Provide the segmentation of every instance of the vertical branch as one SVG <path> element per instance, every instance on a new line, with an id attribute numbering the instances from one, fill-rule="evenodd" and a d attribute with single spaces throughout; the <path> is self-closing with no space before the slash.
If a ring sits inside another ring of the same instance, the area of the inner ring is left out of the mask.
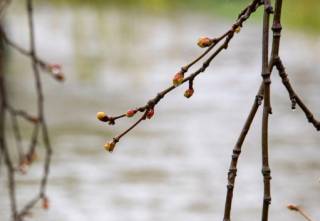
<path id="1" fill-rule="evenodd" d="M 44 98 L 39 67 L 51 74 L 57 80 L 61 81 L 64 79 L 60 64 L 48 64 L 38 57 L 36 51 L 34 24 L 33 13 L 33 0 L 26 0 L 26 8 L 28 17 L 28 21 L 30 45 L 30 50 L 27 50 L 12 42 L 6 35 L 0 24 L 0 100 L 1 104 L 0 115 L 0 160 L 3 160 L 8 172 L 8 187 L 10 199 L 12 221 L 21 221 L 37 203 L 38 201 L 42 199 L 42 207 L 47 210 L 49 206 L 48 198 L 46 196 L 46 188 L 48 177 L 52 151 L 49 138 L 47 126 L 44 114 Z M 37 115 L 35 116 L 30 114 L 24 110 L 19 110 L 10 104 L 9 96 L 6 94 L 5 81 L 3 71 L 3 65 L 4 51 L 2 47 L 2 43 L 5 43 L 15 49 L 21 54 L 26 56 L 31 60 L 32 70 L 34 77 L 36 96 Z M 18 210 L 18 206 L 16 198 L 16 190 L 17 186 L 15 180 L 15 173 L 18 171 L 25 175 L 29 166 L 36 158 L 36 149 L 40 139 L 42 139 L 45 149 L 45 159 L 43 173 L 40 184 L 39 192 L 26 204 L 22 208 Z M 11 118 L 12 129 L 17 145 L 19 164 L 18 168 L 15 167 L 13 159 L 13 152 L 9 151 L 9 148 L 6 144 L 6 115 L 7 111 Z M 33 131 L 30 140 L 29 148 L 25 154 L 24 151 L 21 140 L 22 140 L 20 126 L 18 122 L 18 117 L 26 120 L 33 125 Z M 5 0 L 7 6 L 10 2 L 10 0 Z M 3 9 L 1 3 L 0 4 L 0 9 Z M 42 137 L 39 136 L 41 132 Z"/>
<path id="2" fill-rule="evenodd" d="M 21 135 L 19 126 L 17 118 L 15 115 L 11 115 L 12 129 L 13 130 L 16 142 L 16 145 L 18 153 L 19 163 L 21 163 L 23 159 L 23 151 L 21 141 Z"/>
<path id="3" fill-rule="evenodd" d="M 1 153 L 3 153 L 4 162 L 5 162 L 7 168 L 8 180 L 9 195 L 11 208 L 12 220 L 16 220 L 17 214 L 16 195 L 15 188 L 15 184 L 14 169 L 6 143 L 5 127 L 6 123 L 5 123 L 7 104 L 6 91 L 5 87 L 4 70 L 4 57 L 3 38 L 1 34 L 0 35 L 0 103 L 0 139 L 0 145 Z M 0 29 L 2 29 L 1 24 L 0 25 Z"/>
<path id="4" fill-rule="evenodd" d="M 27 0 L 28 22 L 29 26 L 30 38 L 30 52 L 32 59 L 32 65 L 36 83 L 37 96 L 38 108 L 38 116 L 39 122 L 41 125 L 42 137 L 46 150 L 46 154 L 44 168 L 44 173 L 41 181 L 40 194 L 40 195 L 43 199 L 45 196 L 46 187 L 50 166 L 52 150 L 49 138 L 48 131 L 44 115 L 44 103 L 43 94 L 40 75 L 39 70 L 37 64 L 37 59 L 35 43 L 34 25 L 33 18 L 33 1 L 31 0 Z"/>
<path id="5" fill-rule="evenodd" d="M 282 0 L 276 0 L 275 5 L 275 10 L 274 15 L 272 28 L 273 34 L 273 38 L 271 56 L 271 61 L 273 62 L 273 66 L 274 65 L 279 56 L 279 52 L 281 33 L 282 28 L 281 23 L 281 18 L 282 4 Z"/>
<path id="6" fill-rule="evenodd" d="M 224 221 L 230 221 L 230 219 L 232 204 L 234 186 L 237 173 L 237 166 L 238 160 L 242 150 L 242 146 L 256 114 L 258 109 L 261 104 L 263 97 L 264 86 L 262 83 L 257 94 L 254 102 L 252 106 L 249 114 L 246 120 L 242 130 L 239 137 L 233 150 L 232 158 L 229 169 L 228 176 L 227 192 L 226 197 L 224 215 Z"/>
<path id="7" fill-rule="evenodd" d="M 269 39 L 269 21 L 271 11 L 266 7 L 265 8 L 263 19 L 263 26 L 262 49 L 262 76 L 264 87 L 264 102 L 263 106 L 262 127 L 262 168 L 264 192 L 263 201 L 262 216 L 261 221 L 268 221 L 269 206 L 271 202 L 271 189 L 270 185 L 271 175 L 271 171 L 269 165 L 269 148 L 268 143 L 269 135 L 268 137 L 269 123 L 269 114 L 272 113 L 270 97 L 270 87 L 271 81 L 270 77 L 273 66 L 273 62 L 271 58 L 270 69 L 268 65 L 269 59 L 268 61 Z M 274 51 L 274 44 L 273 49 Z"/>

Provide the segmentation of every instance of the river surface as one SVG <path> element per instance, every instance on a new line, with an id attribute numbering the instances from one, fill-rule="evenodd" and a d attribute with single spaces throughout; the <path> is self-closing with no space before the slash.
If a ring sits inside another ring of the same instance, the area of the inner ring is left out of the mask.
<path id="1" fill-rule="evenodd" d="M 113 126 L 105 125 L 95 119 L 96 111 L 104 111 L 112 115 L 122 113 L 130 108 L 143 105 L 159 91 L 170 85 L 173 74 L 202 51 L 195 45 L 199 36 L 216 36 L 224 32 L 233 23 L 215 17 L 181 12 L 177 14 L 156 14 L 116 8 L 98 9 L 61 7 L 57 8 L 43 6 L 36 8 L 36 34 L 38 53 L 48 61 L 62 64 L 67 80 L 61 85 L 43 72 L 47 116 L 54 153 L 48 189 L 51 205 L 48 211 L 42 210 L 39 204 L 33 211 L 33 220 L 62 221 L 199 221 L 222 220 L 227 180 L 227 175 L 232 149 L 252 104 L 261 80 L 260 71 L 261 37 L 259 24 L 249 21 L 232 41 L 227 51 L 222 52 L 204 74 L 194 82 L 195 94 L 191 99 L 184 99 L 183 94 L 185 86 L 178 88 L 164 99 L 156 108 L 154 118 L 143 123 L 122 139 L 113 154 L 104 151 L 103 144 L 128 127 L 133 121 L 125 119 Z M 320 219 L 320 134 L 309 124 L 301 110 L 291 111 L 287 93 L 275 71 L 272 77 L 272 99 L 273 113 L 270 118 L 270 163 L 272 171 L 272 201 L 269 220 L 298 221 L 303 219 L 285 208 L 290 203 L 302 205 L 315 221 Z M 303 34 L 284 29 L 281 53 L 292 83 L 307 105 L 320 117 L 320 36 L 307 37 Z M 244 144 L 236 183 L 232 216 L 233 220 L 260 220 L 263 192 L 261 169 L 261 113 L 259 112 Z M 29 60 L 12 51 L 8 78 L 10 96 L 18 106 L 35 112 L 34 87 Z M 42 168 L 43 155 L 40 150 L 39 157 L 27 176 L 17 176 L 19 201 L 23 203 L 35 194 Z M 26 17 L 24 13 L 13 7 L 7 21 L 8 32 L 13 40 L 28 48 Z M 5 172 L 2 167 L 0 187 L 0 221 L 9 220 L 9 203 L 7 199 Z M 23 136 L 26 145 L 31 129 L 25 126 Z"/>

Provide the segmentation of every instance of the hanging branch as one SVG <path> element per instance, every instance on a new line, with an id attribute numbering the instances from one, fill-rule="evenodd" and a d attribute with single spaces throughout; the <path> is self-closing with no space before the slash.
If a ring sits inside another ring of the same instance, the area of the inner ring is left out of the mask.
<path id="1" fill-rule="evenodd" d="M 97 118 L 103 122 L 107 122 L 111 125 L 115 124 L 116 120 L 126 117 L 133 117 L 136 113 L 141 112 L 143 113 L 142 117 L 138 119 L 135 123 L 122 133 L 112 139 L 112 141 L 106 143 L 104 146 L 107 151 L 112 152 L 114 149 L 117 142 L 125 135 L 133 129 L 147 118 L 149 119 L 153 118 L 155 106 L 165 97 L 165 95 L 172 91 L 179 86 L 185 84 L 183 83 L 189 82 L 189 88 L 185 91 L 184 96 L 189 99 L 194 93 L 193 82 L 197 76 L 204 72 L 213 60 L 223 49 L 227 49 L 230 42 L 234 36 L 235 33 L 239 33 L 241 28 L 243 24 L 258 7 L 263 3 L 259 0 L 253 0 L 245 9 L 241 11 L 236 22 L 232 25 L 230 29 L 228 30 L 218 38 L 212 38 L 204 37 L 200 38 L 198 42 L 198 46 L 202 48 L 209 47 L 203 53 L 187 65 L 183 66 L 179 72 L 174 75 L 172 84 L 173 85 L 156 94 L 157 96 L 149 100 L 146 105 L 136 108 L 128 110 L 126 113 L 116 116 L 112 117 L 107 115 L 103 112 L 97 112 Z M 224 40 L 220 46 L 203 62 L 202 66 L 188 76 L 186 78 L 185 75 L 189 68 L 198 62 L 203 58 L 214 48 L 219 44 L 223 40 Z"/>
<path id="2" fill-rule="evenodd" d="M 296 93 L 292 87 L 288 77 L 288 75 L 285 70 L 285 68 L 280 58 L 279 57 L 276 61 L 276 68 L 277 68 L 279 72 L 279 76 L 281 77 L 283 85 L 284 85 L 288 92 L 290 100 L 291 100 L 291 107 L 293 110 L 296 109 L 296 105 L 298 105 L 302 110 L 304 112 L 307 119 L 319 132 L 320 128 L 320 121 L 315 119 L 314 115 L 312 113 L 309 109 L 303 102 L 301 99 Z"/>
<path id="3" fill-rule="evenodd" d="M 269 116 L 272 112 L 271 110 L 270 91 L 270 87 L 271 81 L 270 79 L 271 71 L 268 66 L 268 59 L 269 37 L 269 21 L 271 10 L 267 11 L 268 7 L 265 8 L 263 19 L 263 23 L 262 52 L 262 76 L 264 87 L 264 102 L 263 106 L 262 127 L 262 171 L 264 182 L 264 192 L 262 214 L 262 221 L 267 221 L 268 219 L 269 206 L 271 202 L 270 185 L 270 181 L 271 177 L 270 175 L 271 171 L 269 166 L 268 151 L 269 146 L 268 143 L 268 132 Z M 266 6 L 268 1 L 265 1 Z M 272 70 L 273 65 L 272 63 L 271 68 Z"/>
<path id="4" fill-rule="evenodd" d="M 263 0 L 259 1 L 252 1 L 252 3 L 239 13 L 238 19 L 231 29 L 217 39 L 201 38 L 197 44 L 201 47 L 209 47 L 204 53 L 188 65 L 181 68 L 181 71 L 176 74 L 173 79 L 173 85 L 159 93 L 144 106 L 129 110 L 127 113 L 112 117 L 107 116 L 104 112 L 98 112 L 97 117 L 100 121 L 107 122 L 111 125 L 114 125 L 116 120 L 126 117 L 132 117 L 140 111 L 144 114 L 132 126 L 116 137 L 110 142 L 105 144 L 105 149 L 111 152 L 114 150 L 116 144 L 120 139 L 144 120 L 153 116 L 154 112 L 154 108 L 165 95 L 186 82 L 189 82 L 189 86 L 183 95 L 189 99 L 194 93 L 193 82 L 198 75 L 205 71 L 212 61 L 223 49 L 227 49 L 228 45 L 235 33 L 239 32 L 242 25 L 260 5 L 264 4 L 264 10 L 262 36 L 262 81 L 248 116 L 234 148 L 228 173 L 228 179 L 227 190 L 223 221 L 230 221 L 234 186 L 237 173 L 237 165 L 242 150 L 242 146 L 257 112 L 263 101 L 262 128 L 262 168 L 264 192 L 262 212 L 262 221 L 268 221 L 269 207 L 271 200 L 270 182 L 271 178 L 271 171 L 269 165 L 269 146 L 268 142 L 269 136 L 268 132 L 269 126 L 269 115 L 272 113 L 270 89 L 271 79 L 270 79 L 273 68 L 276 67 L 282 80 L 283 84 L 286 88 L 289 94 L 293 110 L 297 105 L 302 109 L 310 123 L 319 131 L 320 129 L 320 123 L 295 92 L 290 83 L 279 55 L 280 41 L 282 27 L 281 20 L 282 0 L 275 0 L 275 11 L 269 0 Z M 185 73 L 187 72 L 189 67 L 195 64 L 208 54 L 221 40 L 225 41 L 215 50 L 197 71 L 184 78 Z M 269 47 L 269 22 L 271 13 L 273 15 L 273 22 L 272 29 L 273 33 L 270 60 L 268 51 Z"/>
<path id="5" fill-rule="evenodd" d="M 60 65 L 54 64 L 50 64 L 41 59 L 37 56 L 34 29 L 33 4 L 33 0 L 26 0 L 26 6 L 28 19 L 30 46 L 30 50 L 24 49 L 11 41 L 6 34 L 4 30 L 0 26 L 0 38 L 1 42 L 0 61 L 0 88 L 1 92 L 0 129 L 0 152 L 7 168 L 9 196 L 10 196 L 11 214 L 13 221 L 22 221 L 39 200 L 42 200 L 42 206 L 45 210 L 49 208 L 49 200 L 46 192 L 52 152 L 44 111 L 44 98 L 41 77 L 39 68 L 51 74 L 56 80 L 61 81 L 65 79 Z M 31 114 L 24 110 L 17 109 L 10 103 L 10 98 L 6 92 L 6 86 L 4 70 L 4 53 L 3 44 L 10 46 L 19 53 L 26 56 L 30 59 L 34 77 L 37 102 L 37 114 Z M 45 156 L 43 169 L 43 173 L 40 184 L 39 191 L 32 199 L 19 209 L 16 197 L 16 191 L 17 187 L 15 177 L 16 173 L 26 174 L 30 166 L 37 158 L 37 153 L 36 149 L 40 140 L 42 140 L 45 150 Z M 18 155 L 18 163 L 13 162 L 15 158 L 6 143 L 6 121 L 7 113 L 10 117 Z M 33 131 L 30 140 L 29 147 L 26 149 L 22 144 L 21 130 L 18 121 L 19 118 L 24 119 L 32 125 Z M 7 1 L 6 5 L 11 1 Z"/>

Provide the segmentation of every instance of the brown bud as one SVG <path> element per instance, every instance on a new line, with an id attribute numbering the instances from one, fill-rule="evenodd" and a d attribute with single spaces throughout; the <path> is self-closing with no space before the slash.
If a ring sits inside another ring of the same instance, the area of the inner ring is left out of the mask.
<path id="1" fill-rule="evenodd" d="M 290 203 L 287 207 L 289 210 L 294 211 L 298 211 L 299 210 L 298 206 L 291 204 Z"/>
<path id="2" fill-rule="evenodd" d="M 189 98 L 193 95 L 194 91 L 192 88 L 190 88 L 186 90 L 184 94 L 185 97 L 188 98 Z"/>
<path id="3" fill-rule="evenodd" d="M 105 122 L 106 122 L 110 119 L 109 118 L 104 112 L 98 112 L 96 116 L 98 120 Z"/>
<path id="4" fill-rule="evenodd" d="M 237 33 L 239 33 L 241 29 L 239 25 L 238 27 L 236 27 L 234 31 Z"/>
<path id="5" fill-rule="evenodd" d="M 181 71 L 177 73 L 176 73 L 173 79 L 173 85 L 176 86 L 180 85 L 183 81 L 184 79 L 184 75 Z"/>
<path id="6" fill-rule="evenodd" d="M 209 47 L 213 42 L 213 40 L 207 37 L 203 37 L 199 38 L 197 45 L 202 48 Z"/>
<path id="7" fill-rule="evenodd" d="M 110 151 L 108 152 L 112 152 L 114 150 L 116 143 L 113 141 L 109 142 L 104 145 L 105 150 Z"/>
<path id="8" fill-rule="evenodd" d="M 63 73 L 59 72 L 61 73 L 53 73 L 54 78 L 59 81 L 64 81 L 65 77 L 64 77 Z"/>

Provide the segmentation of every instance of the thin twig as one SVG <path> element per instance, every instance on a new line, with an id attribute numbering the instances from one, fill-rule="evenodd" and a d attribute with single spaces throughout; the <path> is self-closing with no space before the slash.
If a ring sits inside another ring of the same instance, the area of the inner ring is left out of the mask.
<path id="1" fill-rule="evenodd" d="M 263 31 L 262 44 L 262 73 L 261 73 L 263 81 L 264 87 L 264 102 L 263 106 L 262 127 L 262 171 L 264 182 L 263 180 L 264 186 L 264 192 L 262 214 L 262 221 L 268 221 L 269 206 L 271 202 L 270 184 L 271 176 L 270 177 L 271 171 L 269 166 L 268 139 L 268 134 L 269 114 L 271 114 L 270 89 L 271 80 L 270 79 L 271 71 L 268 65 L 269 60 L 268 56 L 269 40 L 269 26 L 270 10 L 268 10 L 268 4 L 269 4 L 267 0 L 265 0 L 265 7 L 263 19 L 263 26 L 262 33 Z M 273 63 L 271 67 L 272 70 Z"/>
<path id="2" fill-rule="evenodd" d="M 285 70 L 285 68 L 281 60 L 281 58 L 278 58 L 276 61 L 276 66 L 279 72 L 279 76 L 281 77 L 283 85 L 284 85 L 288 92 L 290 99 L 292 103 L 292 109 L 295 109 L 296 104 L 300 107 L 305 114 L 306 117 L 309 123 L 310 122 L 316 129 L 316 130 L 320 131 L 320 121 L 315 118 L 313 114 L 309 109 L 303 102 L 301 99 L 294 90 L 289 80 L 288 75 Z"/>
<path id="3" fill-rule="evenodd" d="M 290 203 L 287 207 L 290 211 L 294 211 L 297 212 L 302 216 L 308 221 L 313 221 L 311 217 L 299 206 L 291 204 Z"/>

